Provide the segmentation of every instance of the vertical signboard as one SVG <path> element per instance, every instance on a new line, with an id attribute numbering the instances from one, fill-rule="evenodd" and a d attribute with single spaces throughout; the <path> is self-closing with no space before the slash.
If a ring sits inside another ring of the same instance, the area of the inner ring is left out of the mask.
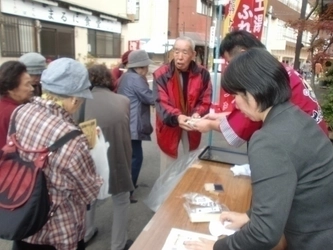
<path id="1" fill-rule="evenodd" d="M 268 0 L 230 0 L 229 4 L 226 7 L 226 14 L 224 21 L 224 28 L 225 34 L 231 31 L 236 30 L 245 30 L 253 34 L 260 40 L 261 38 L 264 22 L 267 5 Z M 221 87 L 220 94 L 220 102 L 221 112 L 227 112 L 232 111 L 233 107 L 233 102 L 234 98 L 230 95 L 224 92 Z"/>

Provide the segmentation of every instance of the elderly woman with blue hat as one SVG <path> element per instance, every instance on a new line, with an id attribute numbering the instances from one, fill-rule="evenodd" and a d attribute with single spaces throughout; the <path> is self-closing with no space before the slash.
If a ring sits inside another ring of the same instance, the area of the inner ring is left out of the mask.
<path id="1" fill-rule="evenodd" d="M 84 249 L 84 238 L 86 205 L 97 197 L 102 181 L 101 177 L 96 174 L 94 163 L 90 155 L 86 137 L 82 134 L 70 141 L 49 156 L 47 165 L 43 170 L 46 177 L 48 189 L 52 203 L 51 211 L 56 210 L 39 232 L 21 241 L 15 241 L 12 249 L 58 249 L 67 250 Z M 89 89 L 91 85 L 89 79 L 87 69 L 77 61 L 67 58 L 61 58 L 52 62 L 47 69 L 42 72 L 41 81 L 43 93 L 41 97 L 34 97 L 32 101 L 21 107 L 17 112 L 15 123 L 17 130 L 18 140 L 22 147 L 30 149 L 40 148 L 53 143 L 58 139 L 71 131 L 79 129 L 72 119 L 72 114 L 78 110 L 84 99 L 93 98 Z M 30 161 L 34 157 L 33 153 L 22 153 L 22 157 Z"/>

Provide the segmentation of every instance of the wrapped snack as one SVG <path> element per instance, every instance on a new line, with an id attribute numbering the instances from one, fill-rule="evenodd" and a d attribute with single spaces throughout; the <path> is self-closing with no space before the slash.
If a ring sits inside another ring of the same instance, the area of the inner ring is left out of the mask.
<path id="1" fill-rule="evenodd" d="M 229 211 L 229 209 L 224 205 L 212 200 L 212 199 L 208 197 L 198 193 L 186 193 L 183 197 L 185 198 L 184 207 L 188 214 L 191 221 L 192 222 L 208 222 L 214 220 L 218 220 L 222 211 Z"/>

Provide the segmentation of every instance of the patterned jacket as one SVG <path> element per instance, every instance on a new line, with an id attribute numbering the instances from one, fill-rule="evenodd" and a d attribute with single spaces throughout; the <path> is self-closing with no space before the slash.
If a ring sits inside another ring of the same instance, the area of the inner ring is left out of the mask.
<path id="1" fill-rule="evenodd" d="M 177 159 L 178 153 L 178 146 L 181 136 L 182 130 L 178 125 L 177 117 L 182 114 L 181 109 L 179 88 L 173 78 L 175 67 L 174 60 L 170 63 L 162 66 L 153 73 L 154 80 L 153 83 L 153 90 L 156 108 L 156 130 L 157 142 L 161 150 L 166 154 Z M 209 71 L 192 61 L 189 67 L 189 81 L 187 87 L 187 95 L 186 99 L 189 112 L 188 116 L 197 113 L 202 116 L 208 113 L 211 103 L 212 88 Z M 188 132 L 190 150 L 195 150 L 199 146 L 201 138 L 201 133 L 194 131 Z"/>
<path id="2" fill-rule="evenodd" d="M 57 207 L 54 214 L 47 222 L 40 231 L 24 240 L 29 243 L 51 245 L 60 250 L 76 250 L 78 242 L 84 238 L 86 205 L 97 197 L 102 181 L 101 177 L 96 175 L 94 163 L 90 155 L 87 144 L 87 140 L 84 135 L 80 135 L 69 142 L 49 156 L 47 165 L 44 169 L 49 193 L 53 204 L 51 210 Z M 58 105 L 51 101 L 44 100 L 39 97 L 35 97 L 31 103 L 26 104 L 18 111 L 15 122 L 17 133 L 17 139 L 23 148 L 36 149 L 53 144 L 58 139 L 69 132 L 78 128 L 74 123 L 70 114 Z M 21 157 L 26 160 L 31 160 L 37 156 L 33 153 L 25 153 L 21 151 Z"/>

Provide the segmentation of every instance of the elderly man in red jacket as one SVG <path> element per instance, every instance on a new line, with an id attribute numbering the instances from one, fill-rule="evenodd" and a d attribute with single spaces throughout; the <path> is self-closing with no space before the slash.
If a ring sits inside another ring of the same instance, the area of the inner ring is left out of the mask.
<path id="1" fill-rule="evenodd" d="M 162 66 L 153 73 L 154 80 L 153 85 L 156 108 L 156 130 L 157 142 L 161 150 L 161 175 L 166 169 L 167 165 L 171 164 L 178 156 L 178 152 L 179 142 L 182 141 L 184 153 L 197 149 L 200 143 L 201 137 L 201 133 L 193 130 L 192 126 L 187 123 L 192 118 L 199 118 L 208 113 L 211 102 L 212 87 L 209 72 L 204 68 L 198 65 L 193 61 L 196 54 L 194 41 L 187 37 L 181 37 L 176 39 L 174 47 L 174 59 L 168 64 Z"/>

